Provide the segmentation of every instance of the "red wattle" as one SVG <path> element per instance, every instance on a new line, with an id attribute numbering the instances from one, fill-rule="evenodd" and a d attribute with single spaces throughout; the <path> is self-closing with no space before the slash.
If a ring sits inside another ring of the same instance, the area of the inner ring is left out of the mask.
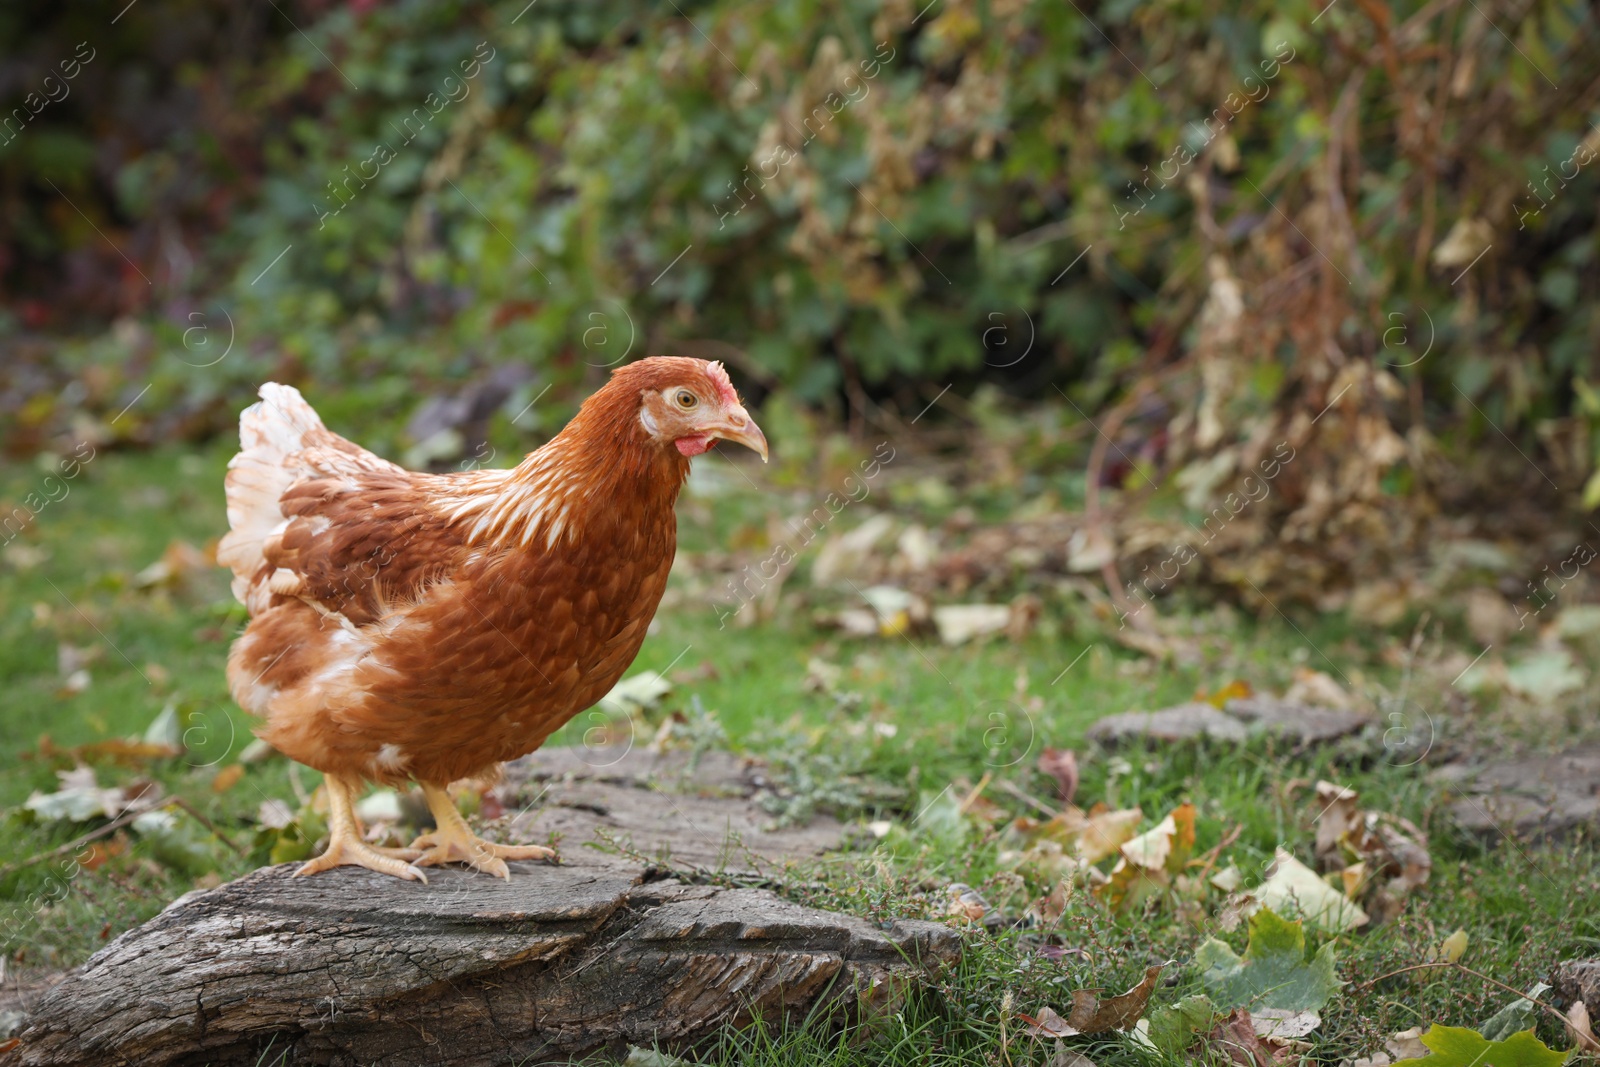
<path id="1" fill-rule="evenodd" d="M 715 440 L 708 434 L 696 434 L 677 439 L 674 443 L 682 455 L 690 457 L 702 454 L 709 450 Z"/>

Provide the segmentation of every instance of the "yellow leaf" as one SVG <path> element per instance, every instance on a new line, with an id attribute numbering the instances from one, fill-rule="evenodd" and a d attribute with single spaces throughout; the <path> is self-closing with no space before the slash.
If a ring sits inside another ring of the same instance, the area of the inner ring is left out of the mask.
<path id="1" fill-rule="evenodd" d="M 1346 898 L 1352 901 L 1359 901 L 1367 880 L 1367 870 L 1364 862 L 1357 862 L 1337 873 L 1342 880 L 1343 890 Z"/>
<path id="2" fill-rule="evenodd" d="M 1030 830 L 1031 835 L 1044 839 L 1052 840 L 1064 846 L 1074 844 L 1087 826 L 1088 822 L 1082 810 L 1069 804 L 1066 809 Z"/>
<path id="3" fill-rule="evenodd" d="M 1142 818 L 1142 809 L 1135 808 L 1122 810 L 1101 812 L 1090 816 L 1077 841 L 1079 857 L 1090 865 L 1116 853 L 1122 845 L 1132 839 Z"/>
<path id="4" fill-rule="evenodd" d="M 1582 494 L 1581 503 L 1584 510 L 1592 510 L 1600 505 L 1600 469 L 1597 469 L 1587 482 Z"/>
<path id="5" fill-rule="evenodd" d="M 1095 889 L 1095 893 L 1107 902 L 1114 912 L 1120 914 L 1136 908 L 1145 901 L 1168 886 L 1168 876 L 1162 867 L 1145 867 L 1123 858 L 1113 870 L 1107 883 Z"/>
<path id="6" fill-rule="evenodd" d="M 1366 912 L 1327 884 L 1312 871 L 1280 847 L 1275 856 L 1272 875 L 1253 892 L 1258 902 L 1281 915 L 1298 917 L 1328 932 L 1341 933 L 1366 924 L 1371 920 Z"/>
<path id="7" fill-rule="evenodd" d="M 1192 803 L 1186 802 L 1170 812 L 1169 818 L 1176 824 L 1166 866 L 1169 873 L 1178 873 L 1186 867 L 1193 852 L 1195 840 L 1195 830 L 1196 810 Z"/>
<path id="8" fill-rule="evenodd" d="M 1206 694 L 1202 691 L 1196 691 L 1195 699 L 1208 703 L 1219 709 L 1224 708 L 1229 700 L 1249 698 L 1253 695 L 1253 690 L 1247 681 L 1235 679 L 1212 693 Z"/>
<path id="9" fill-rule="evenodd" d="M 1171 884 L 1171 876 L 1183 870 L 1193 849 L 1195 810 L 1191 804 L 1185 803 L 1174 810 L 1152 829 L 1127 841 L 1120 846 L 1121 856 L 1101 894 L 1115 911 L 1122 912 L 1131 909 Z"/>
<path id="10" fill-rule="evenodd" d="M 236 763 L 221 769 L 212 780 L 211 787 L 213 791 L 220 794 L 233 787 L 244 776 L 245 768 L 242 764 Z"/>

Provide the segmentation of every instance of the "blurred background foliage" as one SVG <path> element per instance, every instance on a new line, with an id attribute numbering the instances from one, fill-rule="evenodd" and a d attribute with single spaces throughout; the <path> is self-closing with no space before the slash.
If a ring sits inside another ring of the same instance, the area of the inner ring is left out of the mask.
<path id="1" fill-rule="evenodd" d="M 0 408 L 11 453 L 206 437 L 226 431 L 263 378 L 306 386 L 331 423 L 364 427 L 363 442 L 427 463 L 473 454 L 475 437 L 523 448 L 556 428 L 613 363 L 663 351 L 722 358 L 779 425 L 901 429 L 949 384 L 953 399 L 921 426 L 955 450 L 972 430 L 1005 434 L 992 394 L 1061 403 L 1066 425 L 1092 417 L 1104 433 L 1076 435 L 1093 529 L 1079 562 L 1148 553 L 1177 527 L 1130 503 L 1179 500 L 1190 524 L 1268 456 L 1294 451 L 1268 498 L 1216 545 L 1215 576 L 1239 589 L 1272 583 L 1297 600 L 1339 598 L 1437 538 L 1441 522 L 1535 523 L 1600 505 L 1600 272 L 1596 272 L 1600 93 L 1595 6 L 1578 0 L 1080 3 L 952 0 L 574 2 L 149 0 L 88 7 L 21 0 L 0 10 L 0 102 L 16 120 L 0 131 Z"/>

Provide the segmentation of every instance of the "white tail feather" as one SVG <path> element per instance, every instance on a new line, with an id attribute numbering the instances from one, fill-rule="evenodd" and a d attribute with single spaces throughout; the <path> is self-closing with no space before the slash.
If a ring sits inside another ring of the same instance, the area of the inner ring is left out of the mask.
<path id="1" fill-rule="evenodd" d="M 264 564 L 263 546 L 267 539 L 281 530 L 286 520 L 278 505 L 284 492 L 304 473 L 289 457 L 313 445 L 312 434 L 326 429 L 319 416 L 294 387 L 268 382 L 259 389 L 261 400 L 242 411 L 240 422 L 241 451 L 230 461 L 225 485 L 229 533 L 218 543 L 217 560 L 234 572 L 232 587 L 237 598 L 246 603 L 250 582 Z"/>

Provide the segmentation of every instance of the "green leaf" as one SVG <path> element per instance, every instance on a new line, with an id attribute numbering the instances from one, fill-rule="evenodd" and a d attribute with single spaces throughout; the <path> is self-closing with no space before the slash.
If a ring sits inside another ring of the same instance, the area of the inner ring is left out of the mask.
<path id="1" fill-rule="evenodd" d="M 257 850 L 266 845 L 268 862 L 275 864 L 310 859 L 315 853 L 315 845 L 327 832 L 326 822 L 322 816 L 312 810 L 308 803 L 296 815 L 295 820 L 281 830 L 264 828 L 258 835 Z"/>
<path id="2" fill-rule="evenodd" d="M 199 875 L 217 869 L 217 861 L 213 851 L 217 840 L 191 816 L 166 810 L 154 810 L 142 814 L 131 824 L 134 830 L 148 846 L 153 857 L 165 866 L 189 875 Z"/>
<path id="3" fill-rule="evenodd" d="M 1431 1051 L 1428 1056 L 1397 1061 L 1401 1063 L 1423 1064 L 1433 1067 L 1480 1067 L 1491 1064 L 1495 1067 L 1553 1067 L 1565 1063 L 1571 1054 L 1549 1049 L 1533 1035 L 1532 1030 L 1521 1031 L 1502 1041 L 1490 1041 L 1481 1034 L 1468 1028 L 1433 1025 L 1419 1040 Z"/>
<path id="4" fill-rule="evenodd" d="M 1506 673 L 1507 684 L 1512 688 L 1538 701 L 1549 702 L 1566 693 L 1583 689 L 1587 676 L 1565 649 L 1558 648 L 1554 650 L 1534 652 L 1508 667 Z"/>
<path id="5" fill-rule="evenodd" d="M 1587 483 L 1583 491 L 1581 505 L 1586 511 L 1593 510 L 1600 505 L 1600 469 L 1597 469 Z"/>
<path id="6" fill-rule="evenodd" d="M 961 812 L 960 802 L 951 789 L 947 788 L 932 798 L 921 797 L 921 808 L 915 820 L 916 828 L 934 841 L 959 846 L 966 836 L 967 826 Z"/>
<path id="7" fill-rule="evenodd" d="M 1577 298 L 1579 287 L 1577 275 L 1571 271 L 1562 269 L 1555 269 L 1546 272 L 1540 280 L 1538 288 L 1539 295 L 1546 303 L 1563 310 L 1571 308 Z"/>
<path id="8" fill-rule="evenodd" d="M 1147 1037 L 1157 1049 L 1171 1057 L 1178 1058 L 1195 1043 L 1196 1037 L 1209 1031 L 1218 1012 L 1210 998 L 1204 995 L 1192 995 L 1173 1005 L 1155 1010 L 1148 1017 Z"/>
<path id="9" fill-rule="evenodd" d="M 1342 984 L 1335 976 L 1332 943 L 1325 945 L 1308 963 L 1303 923 L 1286 920 L 1264 906 L 1249 919 L 1249 941 L 1243 957 L 1237 956 L 1227 944 L 1214 938 L 1203 943 L 1196 952 L 1195 962 L 1201 969 L 1201 981 L 1221 1009 L 1241 1007 L 1248 1009 L 1271 1008 L 1293 1011 L 1320 1010 Z"/>
<path id="10" fill-rule="evenodd" d="M 1525 997 L 1513 1001 L 1498 1011 L 1480 1026 L 1482 1035 L 1492 1041 L 1505 1039 L 1520 1031 L 1531 1028 L 1535 1006 L 1534 999 L 1541 996 L 1551 988 L 1547 983 L 1539 982 L 1529 989 Z"/>
<path id="11" fill-rule="evenodd" d="M 147 744 L 162 745 L 180 752 L 183 747 L 183 724 L 180 719 L 175 702 L 169 701 L 152 721 L 145 732 L 143 739 Z"/>

